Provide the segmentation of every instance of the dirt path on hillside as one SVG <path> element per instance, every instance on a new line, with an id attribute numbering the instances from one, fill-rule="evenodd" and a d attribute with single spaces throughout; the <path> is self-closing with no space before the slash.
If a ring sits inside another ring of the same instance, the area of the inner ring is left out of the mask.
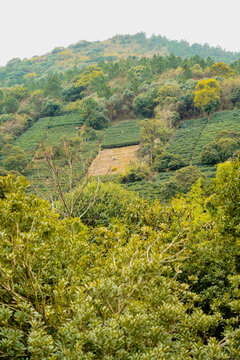
<path id="1" fill-rule="evenodd" d="M 89 176 L 105 175 L 110 174 L 125 174 L 128 166 L 132 162 L 137 161 L 137 152 L 139 148 L 139 145 L 135 145 L 133 146 L 129 146 L 120 148 L 108 149 L 102 150 L 93 161 L 90 167 L 88 172 Z"/>

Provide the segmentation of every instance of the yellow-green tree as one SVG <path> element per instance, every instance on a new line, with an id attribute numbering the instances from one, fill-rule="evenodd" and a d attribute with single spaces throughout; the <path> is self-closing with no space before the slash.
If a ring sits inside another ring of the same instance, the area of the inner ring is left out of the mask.
<path id="1" fill-rule="evenodd" d="M 104 78 L 104 74 L 101 68 L 97 66 L 91 65 L 90 65 L 82 72 L 80 76 L 75 79 L 75 85 L 78 86 L 85 86 L 85 87 L 89 85 L 94 81 L 101 79 L 99 78 Z"/>
<path id="2" fill-rule="evenodd" d="M 235 72 L 226 64 L 222 62 L 218 62 L 220 63 L 213 64 L 211 68 L 213 76 L 218 76 L 226 78 L 232 77 L 236 76 Z"/>
<path id="3" fill-rule="evenodd" d="M 207 80 L 203 80 L 199 81 L 195 89 L 195 94 L 194 103 L 196 107 L 202 111 L 207 114 L 208 118 L 209 121 L 211 113 L 215 111 L 220 102 L 220 98 L 221 88 L 218 82 L 214 79 L 209 79 Z"/>

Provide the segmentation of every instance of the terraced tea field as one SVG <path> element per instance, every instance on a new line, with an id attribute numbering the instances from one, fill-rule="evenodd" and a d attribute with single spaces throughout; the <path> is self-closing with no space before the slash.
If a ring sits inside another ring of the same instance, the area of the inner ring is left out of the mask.
<path id="1" fill-rule="evenodd" d="M 189 165 L 191 160 L 194 149 L 199 140 L 200 137 L 203 130 L 207 124 L 207 118 L 202 118 L 200 119 L 196 119 L 183 121 L 180 126 L 169 143 L 166 150 L 172 153 L 180 155 L 184 161 L 186 165 Z"/>
<path id="2" fill-rule="evenodd" d="M 110 126 L 110 127 L 106 129 L 103 139 L 102 145 L 102 149 L 123 147 L 126 146 L 135 145 L 139 144 L 140 140 L 140 127 L 138 126 L 139 120 L 128 120 L 130 121 L 119 122 L 118 124 Z"/>
<path id="3" fill-rule="evenodd" d="M 187 165 L 189 165 L 192 159 L 192 164 L 199 165 L 200 163 L 200 155 L 203 148 L 209 143 L 215 139 L 216 134 L 223 130 L 227 130 L 240 131 L 240 110 L 231 110 L 233 111 L 218 112 L 214 114 L 209 123 L 206 118 L 203 118 L 183 121 L 178 129 L 169 143 L 167 147 L 167 151 L 180 155 Z"/>
<path id="4" fill-rule="evenodd" d="M 33 158 L 34 154 L 39 145 L 43 140 L 49 145 L 58 143 L 63 136 L 65 136 L 69 138 L 73 136 L 77 133 L 77 129 L 82 125 L 82 121 L 78 114 L 69 114 L 55 117 L 41 118 L 30 128 L 24 133 L 16 140 L 15 144 L 25 151 L 29 157 L 29 158 Z"/>
<path id="5" fill-rule="evenodd" d="M 209 143 L 215 139 L 216 134 L 224 130 L 235 131 L 240 131 L 240 110 L 234 110 L 232 111 L 218 112 L 213 115 L 210 121 L 205 128 L 204 128 L 198 141 L 196 144 L 193 155 L 193 164 L 200 164 L 200 155 L 203 148 Z"/>
<path id="6" fill-rule="evenodd" d="M 84 146 L 83 158 L 93 161 L 88 173 L 92 176 L 113 174 L 124 174 L 130 162 L 137 160 L 137 151 L 139 147 L 140 137 L 139 119 L 120 122 L 111 126 L 104 131 L 98 133 L 98 139 L 86 142 Z M 216 170 L 216 166 L 203 166 L 200 162 L 200 154 L 205 145 L 214 140 L 217 133 L 223 130 L 229 130 L 240 131 L 240 110 L 231 110 L 233 111 L 219 112 L 214 114 L 209 122 L 204 118 L 183 121 L 168 144 L 167 151 L 180 155 L 185 162 L 186 167 L 191 163 L 197 165 L 204 174 L 206 178 L 210 178 L 214 177 Z M 36 151 L 39 145 L 43 140 L 48 145 L 57 144 L 63 136 L 70 138 L 74 137 L 82 124 L 78 114 L 71 114 L 50 118 L 43 118 L 39 120 L 14 143 L 20 147 L 28 153 L 29 159 L 33 159 Z M 163 186 L 175 172 L 173 172 L 155 174 L 150 181 L 144 181 L 126 184 L 125 186 L 132 190 L 138 191 L 143 196 L 149 198 L 161 197 L 161 190 Z M 47 179 L 48 174 L 48 170 L 43 162 L 35 160 L 32 170 L 28 178 L 37 184 L 39 177 Z M 99 145 L 99 141 L 103 135 L 102 150 L 98 155 Z M 80 167 L 77 172 L 81 173 Z"/>

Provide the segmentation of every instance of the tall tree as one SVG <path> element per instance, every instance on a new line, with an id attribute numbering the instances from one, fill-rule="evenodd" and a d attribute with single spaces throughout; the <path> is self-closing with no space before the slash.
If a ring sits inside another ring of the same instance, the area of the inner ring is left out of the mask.
<path id="1" fill-rule="evenodd" d="M 140 127 L 141 141 L 143 145 L 147 148 L 147 152 L 149 155 L 150 160 L 150 164 L 153 164 L 154 150 L 157 143 L 159 146 L 159 141 L 163 146 L 169 138 L 171 131 L 170 129 L 163 125 L 161 121 L 154 119 L 146 119 L 144 120 L 143 120 L 139 123 Z"/>
<path id="2" fill-rule="evenodd" d="M 220 98 L 221 88 L 218 82 L 214 79 L 210 79 L 208 80 L 203 80 L 199 81 L 195 89 L 195 94 L 194 103 L 196 107 L 208 115 L 208 120 L 210 120 L 210 116 L 216 109 L 220 102 Z"/>

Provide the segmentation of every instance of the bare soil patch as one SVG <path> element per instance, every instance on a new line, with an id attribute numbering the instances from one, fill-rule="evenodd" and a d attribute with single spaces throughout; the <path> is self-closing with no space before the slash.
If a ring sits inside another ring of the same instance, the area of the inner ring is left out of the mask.
<path id="1" fill-rule="evenodd" d="M 93 161 L 90 167 L 88 172 L 89 176 L 105 175 L 110 174 L 125 174 L 128 166 L 133 162 L 137 160 L 137 152 L 139 148 L 139 145 L 135 145 L 133 146 L 129 146 L 120 148 L 106 149 L 102 150 Z"/>

